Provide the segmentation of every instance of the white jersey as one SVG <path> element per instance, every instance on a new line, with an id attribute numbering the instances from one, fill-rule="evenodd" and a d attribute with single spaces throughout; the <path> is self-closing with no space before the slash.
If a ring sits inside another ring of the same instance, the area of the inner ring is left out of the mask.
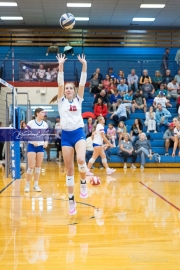
<path id="1" fill-rule="evenodd" d="M 101 124 L 97 124 L 95 134 L 94 132 L 94 137 L 93 142 L 94 144 L 103 145 L 103 139 L 101 135 L 103 133 L 105 133 L 104 128 L 105 127 Z"/>
<path id="2" fill-rule="evenodd" d="M 156 104 L 161 104 L 162 106 L 162 107 L 166 108 L 166 103 L 169 101 L 164 97 L 155 97 L 154 100 L 155 103 L 156 101 Z"/>
<path id="3" fill-rule="evenodd" d="M 180 129 L 176 129 L 178 128 L 176 126 L 174 129 L 174 136 L 178 136 L 179 139 L 180 137 Z M 179 126 L 179 128 L 180 128 L 180 127 Z"/>
<path id="4" fill-rule="evenodd" d="M 58 108 L 61 119 L 61 126 L 62 130 L 71 131 L 75 130 L 82 127 L 83 129 L 84 125 L 84 124 L 82 116 L 82 103 L 83 99 L 77 95 L 73 100 L 74 101 L 70 102 L 63 96 L 63 97 L 58 99 Z"/>
<path id="5" fill-rule="evenodd" d="M 43 69 L 38 69 L 38 73 L 37 71 L 39 77 L 42 79 L 46 76 L 46 71 Z"/>
<path id="6" fill-rule="evenodd" d="M 44 142 L 47 141 L 45 136 L 48 132 L 48 126 L 46 122 L 44 121 L 43 121 L 39 124 L 35 121 L 37 120 L 32 120 L 27 123 L 26 129 L 31 130 L 33 131 L 29 133 L 35 134 L 34 135 L 35 141 L 29 141 L 28 143 L 34 144 L 32 143 L 38 143 L 38 146 L 43 145 L 44 145 Z M 35 135 L 38 134 L 37 136 Z M 36 139 L 37 137 L 37 141 Z"/>
<path id="7" fill-rule="evenodd" d="M 51 72 L 46 72 L 46 80 L 51 81 Z"/>

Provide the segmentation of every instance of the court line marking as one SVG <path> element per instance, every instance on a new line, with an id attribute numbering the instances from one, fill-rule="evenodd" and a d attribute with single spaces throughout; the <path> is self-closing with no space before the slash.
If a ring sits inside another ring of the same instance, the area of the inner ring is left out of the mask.
<path id="1" fill-rule="evenodd" d="M 0 189 L 0 194 L 6 190 L 13 182 L 17 180 L 18 179 L 15 179 L 11 182 L 1 190 Z"/>
<path id="2" fill-rule="evenodd" d="M 144 186 L 159 197 L 167 203 L 173 207 L 177 210 L 180 211 L 180 208 L 179 208 L 165 198 L 158 193 L 152 189 L 148 187 L 148 186 L 141 182 L 138 182 Z"/>

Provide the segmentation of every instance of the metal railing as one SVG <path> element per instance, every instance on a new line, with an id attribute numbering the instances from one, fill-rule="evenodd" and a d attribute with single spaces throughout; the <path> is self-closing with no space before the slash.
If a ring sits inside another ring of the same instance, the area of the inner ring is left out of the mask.
<path id="1" fill-rule="evenodd" d="M 144 69 L 148 69 L 148 74 L 153 78 L 156 70 L 162 71 L 160 67 L 162 62 L 163 61 L 157 60 L 102 60 L 88 60 L 88 79 L 89 81 L 96 68 L 100 68 L 101 72 L 105 78 L 109 67 L 113 67 L 115 73 L 118 75 L 119 70 L 123 70 L 126 78 L 132 69 L 136 69 L 136 74 L 140 77 Z M 67 60 L 64 67 L 65 76 L 65 80 L 76 81 L 77 79 L 77 74 L 80 74 L 82 65 L 78 60 Z M 19 81 L 19 62 L 39 62 L 41 63 L 56 62 L 55 59 L 38 59 L 34 60 L 26 59 L 20 60 L 22 59 L 14 59 L 15 77 L 15 81 Z M 7 81 L 12 81 L 12 59 L 6 60 L 0 60 L 0 64 L 3 68 L 3 79 Z M 168 67 L 171 71 L 171 75 L 174 76 L 176 75 L 178 70 L 178 64 L 174 61 L 169 61 Z"/>

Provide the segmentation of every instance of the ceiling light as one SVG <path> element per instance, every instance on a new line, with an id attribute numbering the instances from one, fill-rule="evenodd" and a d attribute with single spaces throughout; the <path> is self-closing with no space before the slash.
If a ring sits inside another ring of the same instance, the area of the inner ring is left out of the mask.
<path id="1" fill-rule="evenodd" d="M 133 18 L 133 21 L 154 21 L 156 19 L 154 18 Z"/>
<path id="2" fill-rule="evenodd" d="M 165 6 L 165 4 L 142 4 L 141 3 L 140 8 L 164 8 Z"/>
<path id="3" fill-rule="evenodd" d="M 78 21 L 89 21 L 89 18 L 87 17 L 75 17 L 75 20 Z"/>
<path id="4" fill-rule="evenodd" d="M 23 20 L 23 17 L 0 17 L 2 21 L 3 20 Z"/>
<path id="5" fill-rule="evenodd" d="M 67 3 L 67 7 L 91 7 L 91 3 Z"/>
<path id="6" fill-rule="evenodd" d="M 0 6 L 17 6 L 17 3 L 15 2 L 0 2 Z"/>

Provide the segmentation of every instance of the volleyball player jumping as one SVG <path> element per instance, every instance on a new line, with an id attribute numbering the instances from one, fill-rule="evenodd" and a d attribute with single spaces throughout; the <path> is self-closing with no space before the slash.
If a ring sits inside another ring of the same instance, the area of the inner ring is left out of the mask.
<path id="1" fill-rule="evenodd" d="M 40 136 L 40 139 L 35 141 L 29 141 L 28 144 L 27 151 L 28 163 L 27 176 L 26 183 L 24 191 L 26 192 L 30 192 L 30 183 L 34 169 L 35 167 L 34 182 L 34 191 L 39 192 L 41 192 L 41 189 L 38 184 L 40 174 L 41 170 L 41 167 L 44 155 L 44 148 L 46 148 L 48 144 L 47 136 Z M 37 132 L 41 134 L 41 135 L 45 135 L 48 131 L 48 127 L 47 123 L 43 120 L 45 115 L 45 111 L 41 108 L 37 108 L 35 111 L 35 119 L 28 122 L 26 128 L 31 130 L 35 130 L 31 133 L 35 133 Z"/>
<path id="2" fill-rule="evenodd" d="M 86 182 L 86 174 L 87 168 L 85 160 L 86 146 L 86 140 L 85 135 L 83 130 L 84 124 L 81 114 L 82 114 L 82 106 L 84 91 L 87 75 L 87 63 L 83 54 L 82 57 L 78 56 L 78 60 L 82 63 L 82 69 L 79 86 L 78 93 L 76 93 L 75 85 L 71 82 L 69 82 L 64 85 L 64 64 L 67 59 L 62 54 L 57 56 L 59 64 L 58 83 L 58 94 L 52 99 L 50 103 L 51 103 L 57 100 L 58 102 L 58 109 L 60 114 L 61 120 L 61 125 L 62 131 L 61 140 L 62 150 L 66 171 L 66 184 L 68 188 L 69 206 L 69 215 L 76 215 L 76 204 L 74 200 L 74 149 L 75 147 L 77 158 L 78 167 L 80 174 L 80 198 L 88 198 L 88 192 Z"/>

